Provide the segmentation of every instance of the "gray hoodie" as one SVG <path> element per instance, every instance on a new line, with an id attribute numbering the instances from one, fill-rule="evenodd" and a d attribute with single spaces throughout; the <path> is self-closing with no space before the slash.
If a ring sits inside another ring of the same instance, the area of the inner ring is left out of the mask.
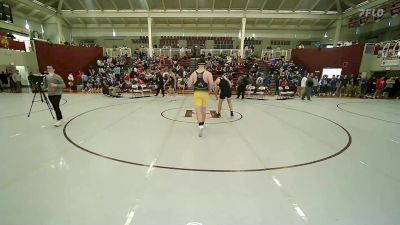
<path id="1" fill-rule="evenodd" d="M 66 86 L 63 79 L 59 75 L 55 74 L 51 75 L 46 75 L 46 82 L 47 80 L 46 86 L 48 89 L 48 96 L 61 95 L 63 90 Z M 50 85 L 52 83 L 57 85 L 56 88 L 51 88 Z"/>

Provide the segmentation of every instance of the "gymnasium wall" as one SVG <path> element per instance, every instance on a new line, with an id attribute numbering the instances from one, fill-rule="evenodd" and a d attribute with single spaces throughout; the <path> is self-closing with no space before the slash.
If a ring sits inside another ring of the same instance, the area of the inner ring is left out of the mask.
<path id="1" fill-rule="evenodd" d="M 26 52 L 16 51 L 5 49 L 0 49 L 0 65 L 6 67 L 4 66 L 12 65 L 21 67 L 25 67 L 24 72 L 20 71 L 22 76 L 22 80 L 21 81 L 23 85 L 27 85 L 28 83 L 27 77 L 29 72 L 35 73 L 39 72 L 38 65 L 38 64 L 35 53 L 33 52 Z M 3 71 L 5 70 L 0 70 L 0 72 Z"/>
<path id="2" fill-rule="evenodd" d="M 343 68 L 342 73 L 347 75 L 359 73 L 360 66 L 363 54 L 364 45 L 362 44 L 355 45 L 346 47 L 332 48 L 329 49 L 325 48 L 319 50 L 314 48 L 306 49 L 293 49 L 291 55 L 292 53 L 292 59 L 296 64 L 304 66 L 307 71 L 311 72 L 318 71 L 322 72 L 323 68 Z"/>
<path id="3" fill-rule="evenodd" d="M 35 42 L 36 53 L 40 71 L 43 72 L 46 68 L 47 65 L 55 65 L 56 73 L 66 79 L 69 72 L 73 72 L 75 74 L 80 70 L 87 71 L 90 65 L 96 66 L 96 60 L 103 57 L 103 49 L 99 47 L 84 47 L 70 46 L 54 44 L 50 44 L 46 42 L 36 41 Z"/>

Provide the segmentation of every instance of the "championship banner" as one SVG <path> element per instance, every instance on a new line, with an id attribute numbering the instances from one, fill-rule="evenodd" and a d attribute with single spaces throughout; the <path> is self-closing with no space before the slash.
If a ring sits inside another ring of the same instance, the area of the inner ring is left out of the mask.
<path id="1" fill-rule="evenodd" d="M 352 17 L 354 18 L 350 18 L 348 22 L 348 27 L 350 28 L 354 28 L 359 26 L 360 21 L 358 17 Z"/>
<path id="2" fill-rule="evenodd" d="M 359 18 L 359 24 L 360 26 L 364 26 L 368 21 L 369 16 L 367 15 L 365 16 L 363 16 Z"/>
<path id="3" fill-rule="evenodd" d="M 400 14 L 400 0 L 395 1 L 393 4 L 392 2 L 391 9 L 391 14 L 392 16 L 396 16 Z"/>

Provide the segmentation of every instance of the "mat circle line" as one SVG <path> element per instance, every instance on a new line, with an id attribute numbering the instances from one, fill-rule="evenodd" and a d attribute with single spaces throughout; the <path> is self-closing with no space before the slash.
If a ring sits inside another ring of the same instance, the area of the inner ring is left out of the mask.
<path id="1" fill-rule="evenodd" d="M 268 106 L 283 108 L 300 112 L 315 116 L 328 121 L 334 124 L 343 130 L 346 134 L 348 138 L 346 145 L 337 152 L 328 156 L 315 160 L 307 162 L 283 166 L 261 168 L 249 169 L 204 169 L 190 168 L 178 167 L 166 166 L 142 163 L 134 162 L 116 158 L 101 154 L 81 146 L 73 141 L 67 134 L 67 129 L 71 122 L 77 118 L 84 115 L 97 110 L 126 104 L 130 104 L 131 102 L 123 103 L 100 107 L 89 110 L 81 113 L 70 119 L 65 125 L 63 129 L 63 133 L 65 138 L 73 145 L 79 149 L 96 156 L 106 159 L 121 163 L 143 167 L 150 168 L 150 167 L 155 168 L 171 170 L 182 171 L 203 172 L 226 173 L 232 173 L 255 172 L 260 172 L 265 171 L 287 169 L 299 167 L 306 166 L 322 162 L 335 157 L 341 154 L 347 150 L 351 145 L 352 141 L 352 137 L 349 131 L 344 127 L 338 123 L 322 116 L 308 112 L 291 108 L 276 106 L 272 105 L 262 104 Z"/>

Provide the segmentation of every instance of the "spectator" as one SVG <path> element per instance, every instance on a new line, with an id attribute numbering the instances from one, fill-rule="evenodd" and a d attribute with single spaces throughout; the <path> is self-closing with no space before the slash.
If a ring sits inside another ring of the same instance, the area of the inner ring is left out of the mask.
<path id="1" fill-rule="evenodd" d="M 348 78 L 348 80 L 346 90 L 346 96 L 350 97 L 351 96 L 352 96 L 354 84 L 353 83 L 353 76 L 355 75 L 350 75 Z"/>
<path id="2" fill-rule="evenodd" d="M 353 78 L 353 86 L 354 96 L 356 97 L 360 97 L 361 95 L 361 77 L 359 73 L 358 75 L 354 75 Z"/>
<path id="3" fill-rule="evenodd" d="M 367 94 L 368 88 L 368 80 L 364 75 L 361 79 L 360 83 L 361 91 L 361 96 L 359 97 L 365 98 Z"/>
<path id="4" fill-rule="evenodd" d="M 241 96 L 239 95 L 243 96 L 240 98 L 244 99 L 244 95 L 246 88 L 246 87 L 249 83 L 249 75 L 242 74 L 239 78 L 238 80 L 237 95 L 237 99 Z"/>
<path id="5" fill-rule="evenodd" d="M 299 90 L 298 91 L 299 96 L 302 96 L 303 97 L 305 91 L 307 79 L 307 76 L 310 76 L 308 75 L 306 76 L 303 76 L 303 77 L 301 81 L 301 85 Z"/>
<path id="6" fill-rule="evenodd" d="M 392 77 L 386 80 L 386 84 L 383 93 L 384 91 L 384 97 L 386 98 L 390 97 L 394 97 L 393 88 L 395 83 L 395 79 L 396 78 Z"/>
<path id="7" fill-rule="evenodd" d="M 12 75 L 12 79 L 14 83 L 14 92 L 19 93 L 21 93 L 22 92 L 21 87 L 21 75 L 18 70 L 15 70 L 13 74 Z"/>
<path id="8" fill-rule="evenodd" d="M 0 90 L 3 92 L 5 87 L 8 83 L 8 81 L 6 73 L 3 71 L 2 71 L 0 75 Z"/>
<path id="9" fill-rule="evenodd" d="M 72 90 L 72 88 L 74 84 L 74 77 L 71 71 L 68 76 L 68 85 L 71 92 Z"/>
<path id="10" fill-rule="evenodd" d="M 376 90 L 374 94 L 374 96 L 372 97 L 377 99 L 381 97 L 382 91 L 384 89 L 385 85 L 385 78 L 383 75 L 381 78 L 376 81 Z"/>
<path id="11" fill-rule="evenodd" d="M 312 79 L 311 75 L 307 77 L 306 80 L 305 84 L 305 88 L 302 95 L 302 100 L 305 100 L 305 97 L 307 97 L 307 100 L 311 100 L 311 95 L 314 84 L 314 80 Z"/>
<path id="12" fill-rule="evenodd" d="M 88 87 L 87 85 L 89 80 L 89 77 L 84 73 L 82 73 L 81 78 L 83 86 L 83 90 L 81 91 L 87 91 Z"/>
<path id="13" fill-rule="evenodd" d="M 330 81 L 330 88 L 331 86 L 330 95 L 333 96 L 334 96 L 337 89 L 337 87 L 338 79 L 336 78 L 339 77 L 339 75 L 337 75 L 337 77 L 334 74 L 332 78 Z"/>
<path id="14" fill-rule="evenodd" d="M 393 91 L 395 95 L 396 99 L 399 99 L 400 95 L 400 82 L 399 77 L 396 77 L 395 80 L 395 84 L 393 86 Z"/>
<path id="15" fill-rule="evenodd" d="M 312 95 L 315 96 L 313 95 L 318 95 L 319 80 L 318 79 L 317 75 L 313 76 L 313 88 Z"/>

